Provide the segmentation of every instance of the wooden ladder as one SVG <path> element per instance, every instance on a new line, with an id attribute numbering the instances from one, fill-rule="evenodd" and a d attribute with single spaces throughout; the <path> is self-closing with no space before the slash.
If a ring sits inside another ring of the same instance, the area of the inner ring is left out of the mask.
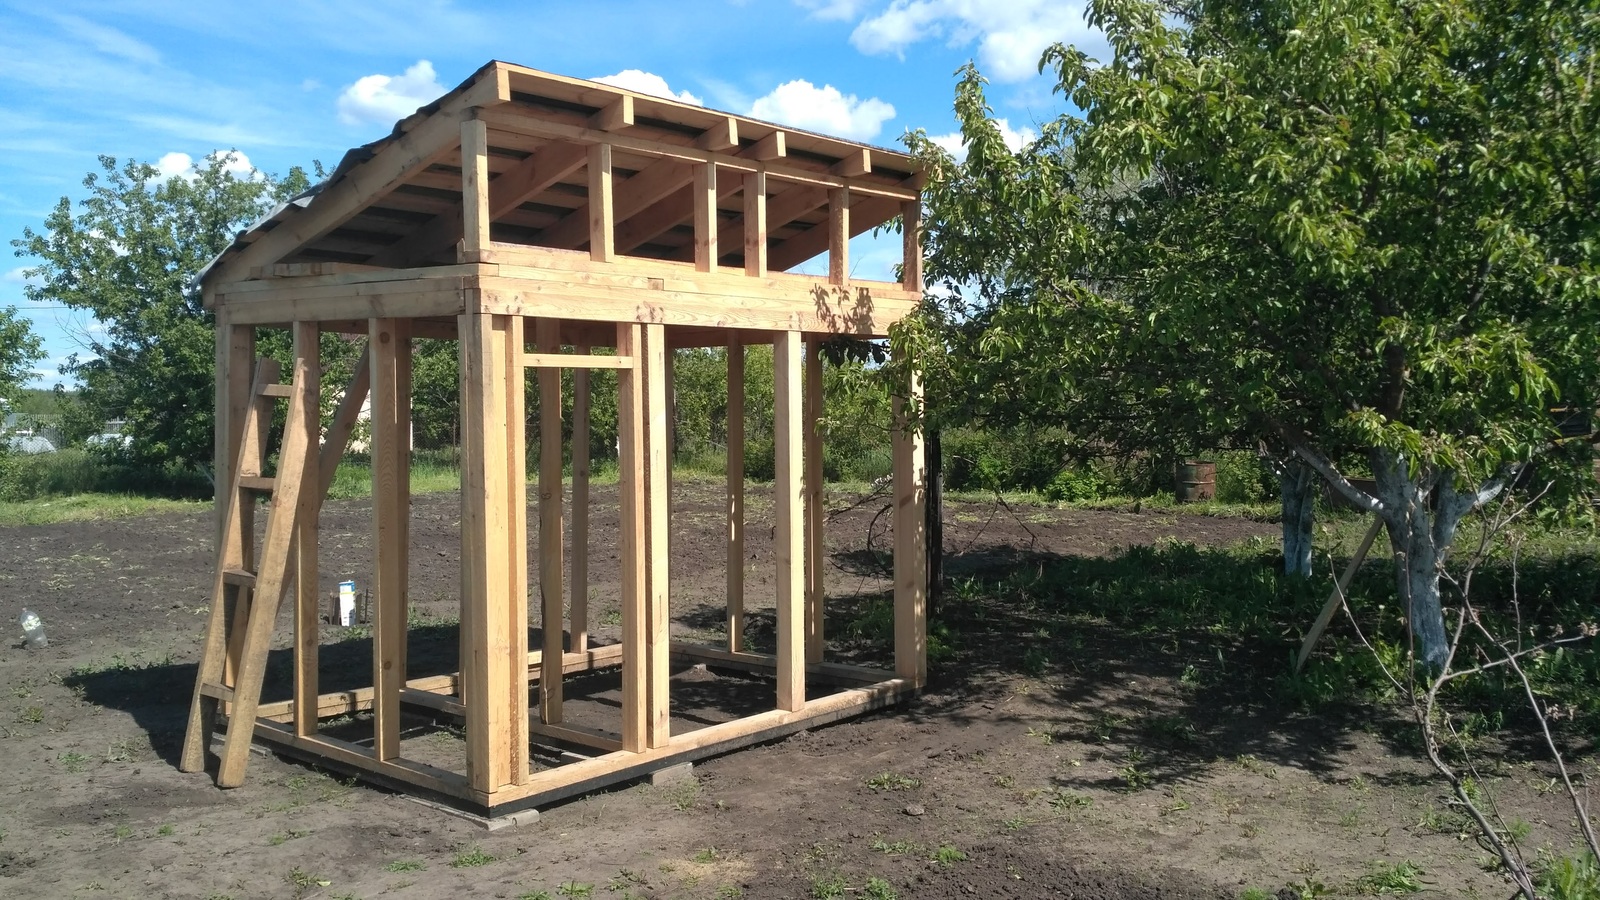
<path id="1" fill-rule="evenodd" d="M 243 783 L 271 641 L 280 601 L 293 573 L 294 544 L 310 436 L 303 392 L 279 381 L 280 367 L 275 360 L 261 359 L 257 365 L 235 463 L 219 547 L 211 607 L 180 765 L 184 772 L 202 772 L 219 712 L 227 711 L 229 726 L 223 740 L 216 782 L 221 787 L 237 787 Z M 268 432 L 278 399 L 290 401 L 275 477 L 263 475 Z M 257 567 L 255 561 L 253 517 L 255 503 L 262 494 L 269 498 L 268 519 Z"/>

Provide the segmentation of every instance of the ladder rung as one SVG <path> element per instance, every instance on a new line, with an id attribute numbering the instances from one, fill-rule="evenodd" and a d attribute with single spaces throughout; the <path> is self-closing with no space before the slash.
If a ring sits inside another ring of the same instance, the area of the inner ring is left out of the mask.
<path id="1" fill-rule="evenodd" d="M 288 398 L 292 396 L 293 392 L 293 385 L 280 383 L 265 384 L 261 386 L 260 395 L 265 397 Z"/>
<path id="2" fill-rule="evenodd" d="M 204 696 L 227 702 L 232 702 L 234 698 L 234 690 L 224 685 L 213 683 L 205 683 L 200 686 L 200 693 Z"/>
<path id="3" fill-rule="evenodd" d="M 256 583 L 256 577 L 255 573 L 242 569 L 224 569 L 223 578 L 224 583 L 253 589 Z"/>
<path id="4" fill-rule="evenodd" d="M 275 478 L 266 476 L 239 476 L 236 487 L 242 490 L 270 493 L 275 490 Z"/>

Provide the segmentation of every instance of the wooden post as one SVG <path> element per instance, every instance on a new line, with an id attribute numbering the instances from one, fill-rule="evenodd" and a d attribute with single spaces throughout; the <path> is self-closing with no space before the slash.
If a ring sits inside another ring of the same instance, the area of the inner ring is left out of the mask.
<path id="1" fill-rule="evenodd" d="M 543 724 L 560 724 L 563 718 L 562 661 L 564 652 L 563 523 L 561 369 L 554 367 L 540 367 L 537 375 L 540 393 L 539 564 L 543 644 L 543 655 L 539 681 L 540 719 Z M 559 319 L 541 318 L 536 321 L 536 339 L 539 352 L 549 354 L 560 353 Z"/>
<path id="2" fill-rule="evenodd" d="M 461 140 L 464 230 L 461 247 L 463 257 L 488 249 L 490 241 L 490 223 L 488 145 L 486 124 L 480 119 L 473 118 L 462 121 Z"/>
<path id="3" fill-rule="evenodd" d="M 822 444 L 822 419 L 824 415 L 821 343 L 814 334 L 806 347 L 804 379 L 804 456 L 805 528 L 804 557 L 806 604 L 806 659 L 809 664 L 823 661 L 825 642 L 824 615 L 824 575 L 825 553 L 823 537 L 824 521 L 824 498 Z"/>
<path id="4" fill-rule="evenodd" d="M 255 366 L 255 331 L 254 327 L 231 325 L 225 312 L 219 310 L 216 325 L 216 371 L 214 425 L 214 500 L 218 547 L 227 542 L 223 530 L 227 517 L 227 503 L 233 489 L 232 476 L 242 441 L 246 408 L 251 401 L 251 381 Z M 253 519 L 248 510 L 242 510 L 245 514 L 246 534 L 254 534 L 248 527 Z"/>
<path id="5" fill-rule="evenodd" d="M 762 278 L 767 272 L 766 173 L 760 171 L 744 175 L 743 184 L 743 198 L 745 275 Z"/>
<path id="6" fill-rule="evenodd" d="M 410 395 L 408 381 L 410 358 L 409 321 L 401 319 L 372 319 L 369 323 L 371 382 L 372 511 L 375 541 L 373 615 L 374 753 L 380 761 L 399 757 L 400 693 L 406 681 L 407 597 L 410 438 L 409 431 Z"/>
<path id="7" fill-rule="evenodd" d="M 247 440 L 244 430 L 248 406 L 252 403 L 252 380 L 256 368 L 254 327 L 230 325 L 225 316 L 219 316 L 217 342 L 219 364 L 215 434 L 219 465 L 214 471 L 218 517 L 218 538 L 217 553 L 220 568 L 233 568 L 254 571 L 254 503 L 239 504 L 238 513 L 230 526 L 226 510 L 236 491 L 233 478 L 236 465 Z M 225 685 L 234 685 L 245 635 L 243 628 L 233 628 L 228 634 L 223 677 Z M 246 622 L 250 601 L 250 590 L 239 590 L 233 609 L 223 611 L 230 623 Z M 265 447 L 265 431 L 263 427 L 253 437 L 256 447 Z"/>
<path id="8" fill-rule="evenodd" d="M 895 419 L 892 438 L 894 463 L 895 519 L 894 588 L 894 640 L 896 673 L 919 687 L 925 683 L 927 670 L 926 625 L 926 568 L 925 452 L 921 427 L 910 420 L 906 408 L 908 402 L 920 405 L 922 393 L 920 375 L 913 373 L 907 386 L 907 398 L 896 397 L 893 402 Z"/>
<path id="9" fill-rule="evenodd" d="M 667 395 L 670 388 L 667 350 L 664 325 L 651 324 L 643 326 L 644 445 L 645 453 L 645 559 L 646 575 L 644 649 L 646 675 L 645 708 L 645 744 L 652 749 L 665 746 L 670 738 L 669 669 L 669 540 L 670 454 Z"/>
<path id="10" fill-rule="evenodd" d="M 614 186 L 612 156 L 612 145 L 604 143 L 590 145 L 588 152 L 588 176 L 591 258 L 598 262 L 611 262 L 615 255 Z"/>
<path id="11" fill-rule="evenodd" d="M 294 639 L 295 643 L 294 726 L 297 735 L 313 735 L 317 729 L 319 615 L 318 518 L 321 502 L 318 446 L 320 442 L 320 387 L 321 373 L 319 329 L 315 322 L 296 322 L 293 327 L 294 352 L 297 359 L 304 361 L 304 382 L 294 384 L 294 390 L 301 395 L 301 421 L 287 426 L 305 429 L 309 448 L 305 454 L 296 512 L 295 557 Z"/>
<path id="12" fill-rule="evenodd" d="M 718 227 L 717 218 L 718 200 L 716 183 L 717 177 L 715 164 L 711 162 L 695 165 L 693 176 L 694 242 L 696 270 L 703 272 L 712 272 L 716 270 L 718 257 Z"/>
<path id="13" fill-rule="evenodd" d="M 923 261 L 921 239 L 921 200 L 911 200 L 901 203 L 903 248 L 902 285 L 905 290 L 919 292 L 924 289 L 923 278 Z"/>
<path id="14" fill-rule="evenodd" d="M 794 712 L 805 706 L 805 550 L 804 517 L 802 389 L 802 346 L 800 333 L 792 331 L 778 332 L 774 348 L 775 448 L 775 525 L 777 648 L 777 708 Z"/>
<path id="15" fill-rule="evenodd" d="M 617 323 L 617 355 L 634 359 L 634 367 L 618 371 L 619 459 L 619 525 L 621 572 L 621 624 L 623 649 L 622 722 L 623 749 L 635 753 L 647 749 L 646 702 L 648 691 L 648 668 L 645 653 L 647 614 L 647 540 L 646 527 L 643 362 L 642 326 L 634 323 Z"/>
<path id="16" fill-rule="evenodd" d="M 743 631 L 744 619 L 744 524 L 745 378 L 745 350 L 742 339 L 736 331 L 730 330 L 727 349 L 727 378 L 728 382 L 726 492 L 727 514 L 726 579 L 727 609 L 727 648 L 736 653 L 744 649 Z"/>
<path id="17" fill-rule="evenodd" d="M 838 285 L 845 284 L 849 279 L 849 256 L 850 218 L 849 214 L 850 192 L 848 187 L 828 189 L 829 282 Z"/>
<path id="18" fill-rule="evenodd" d="M 572 477 L 570 625 L 570 640 L 573 652 L 585 652 L 588 647 L 588 581 L 589 549 L 588 544 L 591 462 L 590 454 L 591 404 L 591 376 L 588 368 L 575 368 L 573 372 Z M 586 342 L 576 346 L 577 354 L 588 355 L 592 349 Z"/>
<path id="19" fill-rule="evenodd" d="M 465 586 L 461 607 L 464 654 L 462 665 L 467 725 L 467 775 L 472 788 L 489 793 L 504 785 L 525 782 L 527 769 L 526 632 L 526 564 L 517 547 L 525 545 L 525 528 L 513 535 L 526 499 L 512 472 L 522 469 L 521 439 L 521 405 L 520 342 L 520 317 L 468 314 L 460 317 L 460 335 L 463 432 L 462 559 Z M 518 363 L 514 380 L 510 360 Z"/>
<path id="20" fill-rule="evenodd" d="M 1333 617 L 1344 601 L 1348 585 L 1364 561 L 1373 543 L 1384 525 L 1382 517 L 1375 515 L 1373 521 L 1343 573 L 1338 578 L 1334 589 L 1304 639 L 1296 657 L 1294 672 L 1298 675 Z"/>

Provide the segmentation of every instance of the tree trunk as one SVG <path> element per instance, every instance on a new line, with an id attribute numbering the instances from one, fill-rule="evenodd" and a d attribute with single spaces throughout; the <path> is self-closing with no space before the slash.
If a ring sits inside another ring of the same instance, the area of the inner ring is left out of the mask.
<path id="1" fill-rule="evenodd" d="M 1449 641 L 1443 618 L 1440 591 L 1441 569 L 1460 519 L 1476 505 L 1472 496 L 1459 494 L 1453 489 L 1454 474 L 1423 466 L 1412 472 L 1408 461 L 1399 455 L 1377 450 L 1371 455 L 1373 471 L 1396 563 L 1397 586 L 1420 660 L 1433 671 L 1441 671 L 1449 655 Z"/>
<path id="2" fill-rule="evenodd" d="M 1291 457 L 1283 465 L 1275 466 L 1279 479 L 1282 509 L 1282 540 L 1285 575 L 1307 578 L 1312 575 L 1312 555 L 1315 488 L 1319 482 L 1315 470 L 1297 458 Z"/>

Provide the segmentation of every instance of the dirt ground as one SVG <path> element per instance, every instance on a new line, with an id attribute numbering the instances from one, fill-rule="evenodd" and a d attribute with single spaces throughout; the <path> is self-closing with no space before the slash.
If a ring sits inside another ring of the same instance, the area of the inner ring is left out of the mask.
<path id="1" fill-rule="evenodd" d="M 1452 829 L 1444 794 L 1414 758 L 1396 751 L 1368 722 L 1313 719 L 1257 702 L 1249 665 L 1224 689 L 1198 690 L 1186 676 L 1194 648 L 1150 645 L 1086 626 L 1073 639 L 1074 663 L 1035 678 L 1006 658 L 1010 627 L 955 613 L 947 618 L 963 649 L 915 703 L 697 764 L 693 777 L 670 785 L 624 787 L 547 809 L 536 823 L 492 833 L 430 807 L 273 756 L 253 756 L 247 786 L 227 792 L 175 768 L 211 582 L 211 516 L 201 512 L 0 530 L 0 608 L 11 622 L 24 605 L 44 618 L 51 647 L 30 652 L 13 636 L 0 651 L 0 897 L 232 898 L 283 897 L 707 898 L 894 897 L 1233 898 L 1247 885 L 1292 897 L 1363 893 L 1380 867 L 1411 860 L 1434 896 L 1506 897 L 1505 883 L 1482 867 L 1483 850 Z M 1120 547 L 1174 538 L 1209 546 L 1276 537 L 1276 525 L 1160 512 L 1114 513 L 949 503 L 944 514 L 951 574 L 1048 555 L 1108 555 Z M 412 524 L 413 669 L 452 667 L 459 518 L 455 494 L 417 496 Z M 831 654 L 845 660 L 873 655 L 849 626 L 887 585 L 880 567 L 890 541 L 883 501 L 836 495 L 828 528 Z M 716 643 L 722 636 L 721 490 L 715 482 L 681 481 L 674 524 L 674 635 Z M 369 503 L 332 502 L 323 513 L 323 589 L 371 572 Z M 616 634 L 615 489 L 596 489 L 591 612 L 600 641 Z M 1499 794 L 1532 814 L 1533 840 L 1567 817 L 1534 770 L 1509 769 L 1496 775 Z M 751 493 L 747 593 L 757 608 L 771 586 L 769 502 Z M 371 645 L 331 627 L 324 684 L 360 680 Z M 459 756 L 460 733 L 438 727 L 407 743 Z M 758 644 L 771 616 L 756 609 L 750 626 Z M 689 679 L 734 678 L 700 671 Z"/>

